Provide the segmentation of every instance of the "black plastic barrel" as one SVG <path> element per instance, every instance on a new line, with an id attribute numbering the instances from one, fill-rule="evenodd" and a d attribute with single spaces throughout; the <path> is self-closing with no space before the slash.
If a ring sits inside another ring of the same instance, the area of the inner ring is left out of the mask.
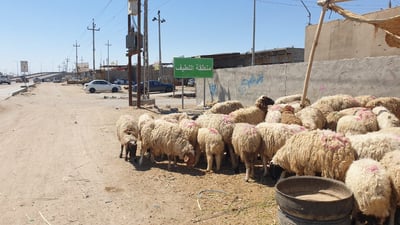
<path id="1" fill-rule="evenodd" d="M 343 182 L 331 179 L 312 176 L 295 176 L 284 179 L 281 179 L 275 186 L 276 200 L 279 207 L 278 214 L 278 220 L 281 225 L 303 225 L 310 224 L 333 225 L 350 225 L 351 221 L 350 217 L 353 207 L 353 195 L 350 189 L 347 188 Z"/>

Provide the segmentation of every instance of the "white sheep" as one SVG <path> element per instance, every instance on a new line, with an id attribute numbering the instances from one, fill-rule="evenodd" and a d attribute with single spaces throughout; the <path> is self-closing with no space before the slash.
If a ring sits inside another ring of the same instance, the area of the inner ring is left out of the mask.
<path id="1" fill-rule="evenodd" d="M 337 132 L 347 135 L 364 134 L 368 132 L 378 131 L 378 124 L 376 116 L 371 110 L 363 109 L 361 110 L 357 110 L 354 115 L 346 115 L 340 118 L 337 123 Z"/>
<path id="2" fill-rule="evenodd" d="M 147 151 L 147 149 L 151 149 L 152 156 L 158 156 L 164 154 L 168 156 L 168 169 L 170 169 L 171 159 L 175 160 L 176 155 L 181 159 L 189 166 L 193 166 L 195 159 L 195 155 L 193 147 L 185 137 L 182 130 L 178 124 L 159 119 L 155 119 L 144 124 L 140 132 L 141 140 L 141 146 L 140 150 L 141 156 L 139 165 L 141 165 L 145 151 Z"/>
<path id="3" fill-rule="evenodd" d="M 215 171 L 219 171 L 221 166 L 222 158 L 224 154 L 224 142 L 222 137 L 215 128 L 199 128 L 197 136 L 197 140 L 200 152 L 204 152 L 206 156 L 207 160 L 207 167 L 206 171 L 208 172 L 212 170 L 213 166 L 214 156 L 216 163 L 216 167 Z M 196 160 L 199 160 L 197 159 L 197 155 L 196 154 Z"/>
<path id="4" fill-rule="evenodd" d="M 333 112 L 337 112 L 329 105 L 320 103 L 318 104 L 312 104 L 312 107 L 316 109 L 319 109 L 321 112 L 325 117 L 329 114 Z"/>
<path id="5" fill-rule="evenodd" d="M 303 94 L 296 94 L 292 95 L 284 96 L 278 98 L 275 100 L 275 104 L 287 104 L 293 102 L 301 101 L 302 95 Z"/>
<path id="6" fill-rule="evenodd" d="M 373 108 L 377 106 L 383 106 L 396 116 L 396 117 L 400 119 L 400 98 L 398 97 L 379 97 L 368 102 L 365 107 L 372 109 Z"/>
<path id="7" fill-rule="evenodd" d="M 187 113 L 183 112 L 179 113 L 172 113 L 163 115 L 158 119 L 162 119 L 170 122 L 176 123 L 180 123 L 179 122 L 184 119 L 189 119 L 189 117 Z"/>
<path id="8" fill-rule="evenodd" d="M 341 134 L 328 130 L 312 130 L 298 133 L 289 138 L 283 146 L 275 154 L 271 161 L 271 166 L 279 166 L 288 172 L 294 173 L 297 175 L 315 175 L 320 172 L 323 177 L 331 178 L 343 181 L 348 168 L 355 158 L 355 152 L 350 143 L 349 139 Z"/>
<path id="9" fill-rule="evenodd" d="M 251 106 L 246 108 L 239 109 L 230 113 L 229 115 L 231 115 L 235 123 L 248 123 L 256 125 L 257 124 L 264 121 L 268 110 L 268 105 L 273 105 L 274 101 L 268 97 L 264 95 L 261 95 L 256 101 L 255 106 Z"/>
<path id="10" fill-rule="evenodd" d="M 382 129 L 390 127 L 400 127 L 400 120 L 396 116 L 383 106 L 377 106 L 372 109 L 372 112 L 377 116 L 377 120 L 379 128 L 380 129 Z"/>
<path id="11" fill-rule="evenodd" d="M 350 166 L 346 174 L 345 183 L 348 188 L 353 192 L 355 201 L 355 208 L 353 211 L 353 217 L 357 219 L 356 215 L 360 212 L 365 215 L 375 217 L 379 219 L 379 224 L 383 225 L 383 223 L 390 213 L 390 209 L 391 187 L 389 175 L 383 166 L 378 161 L 368 158 L 355 160 Z"/>
<path id="12" fill-rule="evenodd" d="M 400 206 L 400 151 L 395 150 L 397 151 L 392 151 L 385 154 L 383 158 L 379 161 L 384 167 L 389 175 L 390 180 L 392 185 L 392 196 L 391 209 L 390 214 L 391 212 L 390 223 L 388 224 L 394 224 L 394 215 L 396 210 L 396 206 Z"/>
<path id="13" fill-rule="evenodd" d="M 338 130 L 337 129 L 337 123 L 341 117 L 345 116 L 346 115 L 337 111 L 333 111 L 329 113 L 325 116 L 326 118 L 326 123 L 325 128 L 334 131 Z"/>
<path id="14" fill-rule="evenodd" d="M 376 96 L 370 95 L 362 95 L 354 97 L 360 104 L 361 107 L 365 107 L 368 102 L 372 100 L 376 99 Z"/>
<path id="15" fill-rule="evenodd" d="M 387 127 L 389 128 L 385 128 L 378 131 L 376 132 L 383 133 L 387 133 L 395 135 L 400 136 L 400 127 Z"/>
<path id="16" fill-rule="evenodd" d="M 358 158 L 370 158 L 378 161 L 388 152 L 396 150 L 400 150 L 400 137 L 395 135 L 382 133 L 378 132 L 370 132 L 365 134 L 353 135 L 347 136 L 349 139 L 353 148 L 357 153 Z"/>
<path id="17" fill-rule="evenodd" d="M 236 155 L 240 157 L 240 159 L 244 162 L 246 169 L 245 181 L 247 182 L 250 177 L 254 178 L 254 165 L 256 160 L 259 153 L 259 147 L 261 143 L 261 137 L 254 125 L 247 123 L 236 123 L 232 136 L 232 142 L 234 149 Z"/>
<path id="18" fill-rule="evenodd" d="M 325 104 L 331 106 L 334 111 L 339 111 L 344 109 L 353 107 L 357 107 L 361 106 L 359 102 L 353 97 L 349 95 L 343 94 L 337 94 L 339 95 L 325 96 L 319 99 L 314 103 L 310 106 L 313 106 L 319 104 Z"/>
<path id="19" fill-rule="evenodd" d="M 292 95 L 280 97 L 279 98 L 275 100 L 275 104 L 280 104 L 291 105 L 295 110 L 295 112 L 297 112 L 303 108 L 303 107 L 310 106 L 310 101 L 307 97 L 305 100 L 304 106 L 301 106 L 301 102 L 302 94 L 295 94 L 293 95 Z"/>
<path id="20" fill-rule="evenodd" d="M 236 171 L 234 172 L 238 172 L 238 169 L 234 154 L 232 143 L 232 135 L 235 124 L 233 120 L 232 116 L 223 114 L 205 114 L 201 115 L 195 120 L 197 124 L 198 124 L 203 128 L 215 128 L 222 137 L 227 148 L 231 158 L 232 168 Z"/>
<path id="21" fill-rule="evenodd" d="M 148 113 L 144 113 L 140 115 L 138 119 L 138 131 L 140 135 L 140 131 L 144 124 L 150 121 L 154 120 L 154 116 Z"/>
<path id="22" fill-rule="evenodd" d="M 286 104 L 276 104 L 272 105 L 269 105 L 268 108 L 268 112 L 265 117 L 265 122 L 273 123 L 277 123 L 281 122 L 281 115 L 282 115 L 281 111 L 285 105 Z"/>
<path id="23" fill-rule="evenodd" d="M 301 121 L 303 126 L 309 130 L 322 129 L 325 127 L 326 123 L 326 119 L 322 112 L 318 109 L 310 106 L 304 108 L 295 114 Z"/>
<path id="24" fill-rule="evenodd" d="M 200 149 L 199 149 L 197 141 L 198 131 L 200 127 L 200 125 L 195 121 L 191 119 L 183 118 L 179 123 L 179 127 L 182 129 L 184 137 L 188 140 L 190 144 L 194 147 L 195 151 L 196 158 L 195 165 L 198 163 L 200 155 Z"/>
<path id="25" fill-rule="evenodd" d="M 125 160 L 128 161 L 128 159 L 135 159 L 136 154 L 137 146 L 138 131 L 137 120 L 134 116 L 126 114 L 127 115 L 121 115 L 117 121 L 116 122 L 116 126 L 118 141 L 119 139 L 121 149 L 119 157 L 122 158 L 123 154 L 123 150 L 125 149 Z"/>
<path id="26" fill-rule="evenodd" d="M 302 126 L 293 124 L 272 123 L 264 122 L 257 125 L 256 128 L 261 137 L 260 153 L 262 157 L 263 164 L 264 170 L 264 176 L 268 175 L 267 174 L 267 165 L 268 163 L 279 149 L 284 145 L 286 141 L 295 134 L 307 130 L 307 129 Z"/>
<path id="27" fill-rule="evenodd" d="M 244 107 L 240 101 L 234 100 L 230 100 L 228 101 L 217 103 L 210 108 L 210 109 L 205 112 L 205 114 L 211 114 L 209 113 L 218 114 L 228 114 L 236 110 Z"/>

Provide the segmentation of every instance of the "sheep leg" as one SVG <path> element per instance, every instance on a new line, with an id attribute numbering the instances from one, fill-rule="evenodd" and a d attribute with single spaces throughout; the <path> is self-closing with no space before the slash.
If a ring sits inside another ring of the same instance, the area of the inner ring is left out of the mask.
<path id="1" fill-rule="evenodd" d="M 263 155 L 262 156 L 262 160 L 264 172 L 263 170 L 263 176 L 266 177 L 268 173 L 267 162 L 267 157 Z"/>
<path id="2" fill-rule="evenodd" d="M 170 170 L 171 166 L 171 159 L 170 155 L 167 155 L 168 161 L 168 170 Z"/>
<path id="3" fill-rule="evenodd" d="M 195 161 L 194 166 L 196 166 L 200 160 L 201 152 L 202 151 L 198 148 L 195 148 Z"/>
<path id="4" fill-rule="evenodd" d="M 121 149 L 119 157 L 122 158 L 123 154 L 124 145 L 121 144 L 120 147 L 121 145 Z"/>
<path id="5" fill-rule="evenodd" d="M 145 151 L 145 150 L 148 149 L 143 147 L 147 147 L 142 145 L 144 144 L 140 143 L 140 155 L 139 166 L 141 166 L 142 165 Z"/>
<path id="6" fill-rule="evenodd" d="M 396 204 L 390 203 L 392 204 L 390 212 L 389 222 L 388 225 L 395 225 L 395 220 L 396 208 Z"/>
<path id="7" fill-rule="evenodd" d="M 249 163 L 245 163 L 246 171 L 245 178 L 243 179 L 247 182 L 248 182 L 250 174 L 251 174 L 251 165 Z"/>
<path id="8" fill-rule="evenodd" d="M 125 146 L 125 161 L 129 161 L 128 160 L 130 157 L 130 150 L 131 150 L 129 145 L 127 143 Z"/>
<path id="9" fill-rule="evenodd" d="M 233 146 L 229 145 L 228 146 L 229 152 L 231 160 L 232 166 L 232 168 L 237 175 L 239 173 L 238 160 L 233 148 Z"/>
<path id="10" fill-rule="evenodd" d="M 207 167 L 206 171 L 209 172 L 212 170 L 213 164 L 213 155 L 209 153 L 206 154 L 207 162 Z"/>
<path id="11" fill-rule="evenodd" d="M 216 167 L 216 171 L 219 171 L 221 166 L 222 160 L 223 155 L 221 154 L 217 154 L 216 156 L 215 154 Z"/>

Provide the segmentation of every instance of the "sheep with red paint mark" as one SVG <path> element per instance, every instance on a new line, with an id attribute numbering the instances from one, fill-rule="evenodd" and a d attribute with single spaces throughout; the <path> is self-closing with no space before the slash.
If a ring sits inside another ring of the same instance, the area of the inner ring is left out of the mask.
<path id="1" fill-rule="evenodd" d="M 329 130 L 320 130 L 315 130 L 302 132 L 295 134 L 285 142 L 285 143 L 275 154 L 271 161 L 271 166 L 280 167 L 286 171 L 298 175 L 315 175 L 320 174 L 324 177 L 331 178 L 343 181 L 347 170 L 351 163 L 355 160 L 356 154 L 350 143 L 349 139 L 343 135 Z"/>
<path id="2" fill-rule="evenodd" d="M 199 149 L 197 140 L 198 134 L 198 130 L 200 129 L 200 125 L 193 120 L 192 119 L 184 118 L 179 122 L 179 127 L 182 129 L 184 137 L 188 140 L 190 144 L 194 147 L 196 160 L 195 162 L 195 166 L 198 163 L 200 155 L 200 149 Z"/>
<path id="3" fill-rule="evenodd" d="M 206 171 L 208 172 L 212 171 L 214 158 L 216 163 L 216 167 L 215 171 L 219 171 L 221 166 L 222 159 L 224 154 L 224 142 L 222 137 L 219 133 L 215 128 L 199 128 L 197 136 L 197 140 L 200 152 L 204 152 L 206 156 L 207 160 L 207 167 Z M 196 157 L 197 159 L 197 154 Z"/>
<path id="4" fill-rule="evenodd" d="M 390 215 L 391 187 L 389 174 L 382 164 L 375 160 L 369 158 L 365 158 L 354 161 L 350 166 L 345 177 L 345 185 L 353 192 L 355 201 L 353 213 L 353 220 L 359 221 L 359 215 L 372 216 L 378 220 L 372 224 L 378 224 L 383 225 L 388 216 Z"/>
<path id="5" fill-rule="evenodd" d="M 374 132 L 370 132 L 365 134 L 353 135 L 347 136 L 350 141 L 352 146 L 357 153 L 357 158 L 370 158 L 378 161 L 382 159 L 382 158 L 386 153 L 391 151 L 400 150 L 400 136 L 389 133 Z"/>
<path id="6" fill-rule="evenodd" d="M 254 178 L 254 165 L 256 160 L 259 153 L 259 147 L 261 143 L 261 137 L 256 128 L 256 126 L 248 123 L 237 123 L 233 131 L 232 138 L 232 142 L 235 154 L 244 162 L 246 169 L 245 181 L 247 182 L 250 177 Z"/>
<path id="7" fill-rule="evenodd" d="M 388 172 L 391 183 L 392 189 L 391 207 L 390 214 L 391 212 L 390 223 L 388 224 L 394 224 L 394 218 L 396 210 L 397 209 L 395 208 L 400 206 L 400 151 L 399 150 L 395 151 L 392 151 L 385 154 L 383 158 L 379 161 L 384 167 L 387 171 Z"/>
<path id="8" fill-rule="evenodd" d="M 287 140 L 295 134 L 300 132 L 307 131 L 305 127 L 295 124 L 272 123 L 264 122 L 257 125 L 256 128 L 259 133 L 261 137 L 260 154 L 262 158 L 264 170 L 264 176 L 266 176 L 268 171 L 267 172 L 267 167 L 268 163 L 279 149 L 284 145 Z"/>
<path id="9" fill-rule="evenodd" d="M 368 132 L 378 131 L 379 129 L 376 115 L 370 110 L 365 108 L 360 108 L 360 109 L 355 110 L 354 115 L 347 115 L 340 118 L 337 123 L 337 129 L 336 131 L 345 135 L 349 135 L 364 134 Z"/>

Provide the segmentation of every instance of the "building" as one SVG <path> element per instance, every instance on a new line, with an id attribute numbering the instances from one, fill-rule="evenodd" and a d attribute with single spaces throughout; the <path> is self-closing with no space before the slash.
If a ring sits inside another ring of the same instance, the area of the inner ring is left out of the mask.
<path id="1" fill-rule="evenodd" d="M 322 27 L 314 57 L 314 61 L 333 60 L 337 60 L 353 58 L 359 58 L 400 55 L 400 48 L 392 47 L 388 46 L 385 39 L 386 33 L 381 29 L 369 24 L 357 22 L 346 19 L 344 20 L 336 20 L 324 23 Z M 400 15 L 400 7 L 396 7 L 370 13 L 363 15 L 367 18 L 372 19 L 383 19 Z M 307 62 L 309 57 L 317 26 L 318 25 L 309 25 L 306 29 L 304 62 Z"/>
<path id="2" fill-rule="evenodd" d="M 304 48 L 297 48 L 291 47 L 289 48 L 278 48 L 269 50 L 259 51 L 255 52 L 255 65 L 265 65 L 276 64 L 289 63 L 304 62 Z M 227 53 L 223 54 L 203 55 L 197 57 L 204 58 L 214 58 L 214 69 L 240 67 L 251 66 L 252 52 L 247 52 L 245 53 Z"/>

